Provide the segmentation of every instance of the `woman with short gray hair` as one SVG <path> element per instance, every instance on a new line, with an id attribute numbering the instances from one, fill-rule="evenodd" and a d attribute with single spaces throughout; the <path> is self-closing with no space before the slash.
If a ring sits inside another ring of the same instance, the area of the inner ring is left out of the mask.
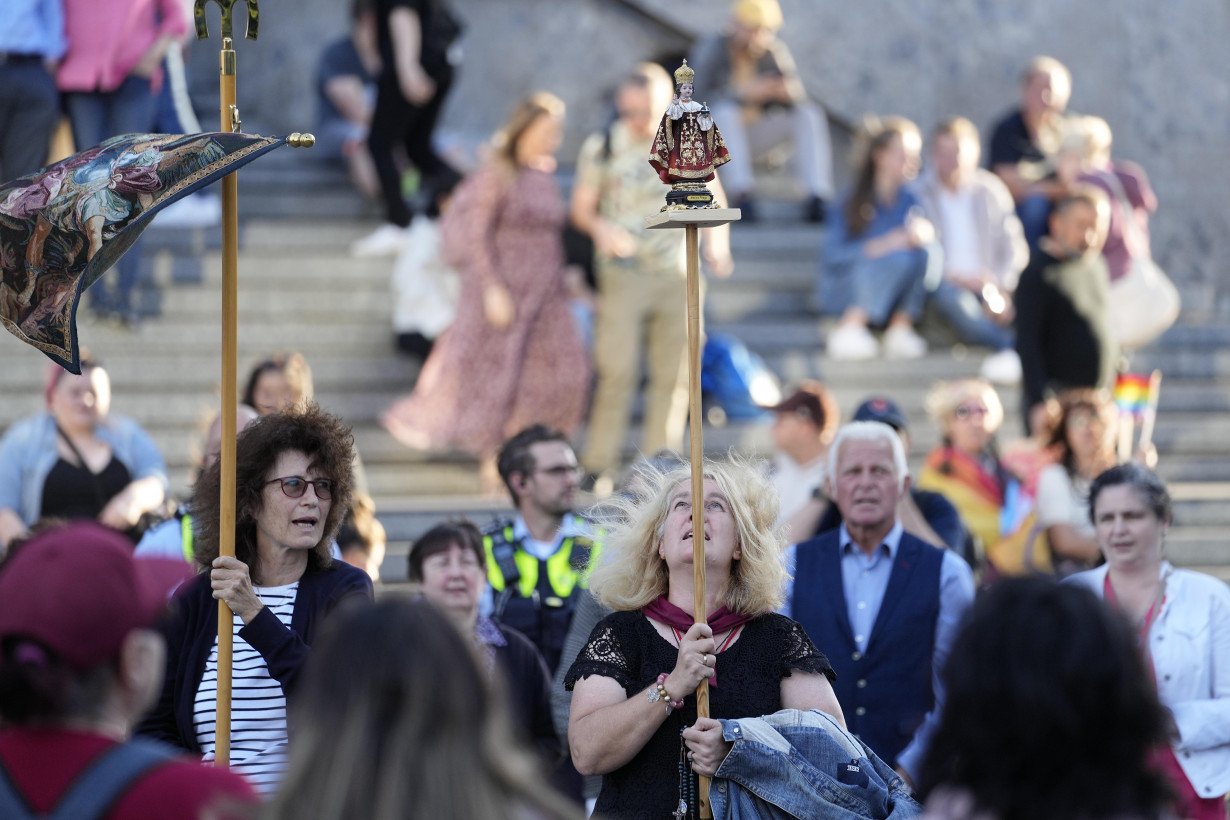
<path id="1" fill-rule="evenodd" d="M 1225 795 L 1230 789 L 1230 587 L 1205 574 L 1173 567 L 1165 557 L 1165 539 L 1172 520 L 1172 504 L 1167 488 L 1155 473 L 1137 464 L 1128 462 L 1101 473 L 1090 487 L 1090 510 L 1099 546 L 1106 563 L 1101 567 L 1071 576 L 1070 582 L 1090 589 L 1127 617 L 1139 633 L 1139 640 L 1153 670 L 1159 697 L 1174 719 L 1170 745 L 1158 751 L 1155 763 L 1166 776 L 1177 797 L 1178 816 L 1208 820 L 1225 818 Z"/>

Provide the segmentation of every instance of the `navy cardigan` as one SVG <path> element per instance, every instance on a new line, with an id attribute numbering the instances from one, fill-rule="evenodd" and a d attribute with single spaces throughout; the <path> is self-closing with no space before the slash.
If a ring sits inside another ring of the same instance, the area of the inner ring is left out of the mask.
<path id="1" fill-rule="evenodd" d="M 159 739 L 197 754 L 201 754 L 193 723 L 195 696 L 217 635 L 217 602 L 212 596 L 209 572 L 202 572 L 189 582 L 176 596 L 162 630 L 167 642 L 166 675 L 159 700 L 138 726 L 137 734 Z M 262 655 L 272 677 L 280 683 L 289 702 L 301 669 L 324 619 L 337 605 L 350 598 L 373 599 L 372 582 L 367 574 L 335 559 L 327 569 L 308 569 L 300 580 L 289 630 L 268 608 L 262 608 L 251 622 L 240 629 L 239 635 Z"/>

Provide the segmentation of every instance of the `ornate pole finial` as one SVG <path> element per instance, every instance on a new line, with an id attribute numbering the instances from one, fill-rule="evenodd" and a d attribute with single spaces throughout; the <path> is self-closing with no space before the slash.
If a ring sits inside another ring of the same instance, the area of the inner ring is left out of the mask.
<path id="1" fill-rule="evenodd" d="M 219 6 L 221 17 L 222 38 L 227 39 L 233 39 L 233 7 L 240 2 L 245 2 L 247 11 L 247 24 L 245 34 L 246 38 L 254 40 L 258 38 L 259 20 L 258 0 L 211 0 Z M 194 21 L 198 39 L 208 39 L 208 30 L 205 12 L 206 5 L 210 0 L 194 0 Z"/>

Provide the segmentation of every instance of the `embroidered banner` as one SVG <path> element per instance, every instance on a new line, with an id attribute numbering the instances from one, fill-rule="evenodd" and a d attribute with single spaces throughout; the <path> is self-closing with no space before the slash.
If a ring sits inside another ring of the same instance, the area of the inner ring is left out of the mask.
<path id="1" fill-rule="evenodd" d="M 188 135 L 136 134 L 120 135 L 30 175 L 0 186 L 0 320 L 9 331 L 74 374 L 80 372 L 76 314 L 81 294 L 118 261 L 163 207 L 210 184 L 285 142 L 282 138 L 218 132 Z"/>

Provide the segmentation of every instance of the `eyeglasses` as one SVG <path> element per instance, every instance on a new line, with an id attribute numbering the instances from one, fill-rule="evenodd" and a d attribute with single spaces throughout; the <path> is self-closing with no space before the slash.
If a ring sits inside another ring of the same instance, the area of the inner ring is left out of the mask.
<path id="1" fill-rule="evenodd" d="M 331 500 L 335 483 L 332 479 L 324 479 L 308 480 L 300 476 L 289 476 L 291 477 L 276 478 L 266 482 L 266 486 L 275 483 L 279 484 L 284 495 L 293 499 L 298 499 L 304 495 L 309 485 L 313 486 L 317 499 L 322 500 Z"/>
<path id="2" fill-rule="evenodd" d="M 560 465 L 552 467 L 542 468 L 535 470 L 536 473 L 544 473 L 556 478 L 561 478 L 579 473 L 580 469 L 579 465 Z"/>
<path id="3" fill-rule="evenodd" d="M 964 419 L 976 416 L 986 416 L 989 411 L 985 406 L 979 405 L 970 405 L 964 404 L 956 407 L 954 411 L 954 416 L 960 419 Z"/>

